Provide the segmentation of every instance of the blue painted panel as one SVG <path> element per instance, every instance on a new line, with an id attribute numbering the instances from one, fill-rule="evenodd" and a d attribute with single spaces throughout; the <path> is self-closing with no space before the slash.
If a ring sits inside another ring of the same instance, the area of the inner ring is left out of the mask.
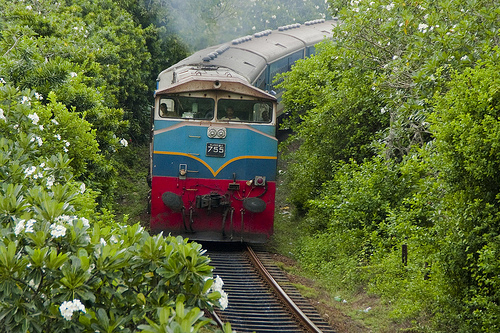
<path id="1" fill-rule="evenodd" d="M 239 179 L 251 179 L 257 175 L 266 177 L 270 180 L 275 180 L 276 172 L 277 139 L 259 131 L 266 131 L 274 133 L 274 126 L 266 125 L 253 125 L 254 131 L 248 127 L 226 127 L 227 135 L 225 139 L 210 139 L 207 135 L 207 126 L 186 124 L 188 125 L 173 128 L 156 134 L 154 140 L 153 175 L 158 176 L 179 176 L 179 164 L 187 164 L 189 170 L 198 173 L 195 177 L 202 178 L 231 179 L 234 172 Z M 226 153 L 224 157 L 206 157 L 206 144 L 210 143 L 225 143 Z"/>

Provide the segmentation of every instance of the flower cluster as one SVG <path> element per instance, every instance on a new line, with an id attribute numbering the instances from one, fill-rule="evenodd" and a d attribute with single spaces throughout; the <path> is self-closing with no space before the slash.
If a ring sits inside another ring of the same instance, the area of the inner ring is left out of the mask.
<path id="1" fill-rule="evenodd" d="M 14 232 L 16 236 L 19 235 L 24 229 L 24 232 L 29 232 L 33 233 L 34 231 L 33 226 L 36 221 L 37 220 L 31 219 L 27 221 L 23 220 L 18 221 L 14 229 Z"/>
<path id="2" fill-rule="evenodd" d="M 73 312 L 81 311 L 85 313 L 86 312 L 85 307 L 81 302 L 79 299 L 75 299 L 72 301 L 64 301 L 60 306 L 60 311 L 62 316 L 67 320 L 71 320 Z"/>
<path id="3" fill-rule="evenodd" d="M 66 228 L 63 225 L 55 223 L 53 224 L 51 224 L 50 228 L 51 232 L 50 232 L 53 237 L 56 238 L 65 236 L 66 232 Z"/>
<path id="4" fill-rule="evenodd" d="M 219 299 L 219 303 L 221 307 L 222 311 L 226 309 L 228 305 L 228 295 L 222 288 L 224 284 L 223 280 L 221 279 L 219 275 L 217 275 L 211 288 L 211 290 L 215 292 L 219 292 L 221 294 L 221 298 Z"/>

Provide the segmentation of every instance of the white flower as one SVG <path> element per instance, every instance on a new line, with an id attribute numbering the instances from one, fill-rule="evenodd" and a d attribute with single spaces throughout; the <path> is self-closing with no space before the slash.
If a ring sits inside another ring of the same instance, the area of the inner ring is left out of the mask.
<path id="1" fill-rule="evenodd" d="M 118 242 L 118 238 L 114 235 L 112 235 L 110 239 L 111 242 L 115 244 L 119 243 Z"/>
<path id="2" fill-rule="evenodd" d="M 28 177 L 36 171 L 36 167 L 34 166 L 30 166 L 32 167 L 29 167 L 24 170 L 25 176 L 26 177 Z"/>
<path id="3" fill-rule="evenodd" d="M 392 59 L 394 60 L 398 59 L 398 56 L 396 55 L 394 55 Z"/>
<path id="4" fill-rule="evenodd" d="M 53 237 L 56 238 L 65 236 L 66 232 L 66 228 L 62 225 L 56 224 L 55 223 L 50 226 L 51 232 L 50 232 Z"/>
<path id="5" fill-rule="evenodd" d="M 3 109 L 0 108 L 0 119 L 5 120 L 6 120 L 6 117 L 5 117 Z"/>
<path id="6" fill-rule="evenodd" d="M 38 124 L 39 118 L 37 114 L 36 115 L 36 111 L 34 114 L 30 114 L 29 113 L 28 118 L 31 119 L 33 124 L 36 125 Z M 22 97 L 25 98 L 25 96 Z"/>
<path id="7" fill-rule="evenodd" d="M 419 23 L 418 30 L 421 31 L 423 33 L 425 33 L 427 31 L 428 25 L 423 23 L 421 23 L 420 25 Z"/>
<path id="8" fill-rule="evenodd" d="M 72 300 L 74 301 L 67 301 L 63 302 L 60 306 L 60 310 L 61 314 L 65 319 L 69 321 L 71 319 L 73 312 L 79 311 L 86 312 L 85 307 L 81 302 L 80 300 L 76 299 Z"/>
<path id="9" fill-rule="evenodd" d="M 32 6 L 31 5 L 27 5 L 29 6 L 26 6 L 27 11 L 28 10 L 32 10 Z"/>
<path id="10" fill-rule="evenodd" d="M 90 227 L 89 220 L 84 217 L 80 218 L 83 223 L 83 226 L 86 227 Z"/>
<path id="11" fill-rule="evenodd" d="M 47 178 L 47 188 L 49 188 L 50 189 L 53 185 L 55 181 L 55 180 L 54 176 L 50 176 L 48 177 Z"/>
<path id="12" fill-rule="evenodd" d="M 35 91 L 34 96 L 37 100 L 43 100 L 43 96 L 40 94 L 36 92 Z"/>
<path id="13" fill-rule="evenodd" d="M 469 58 L 467 57 L 469 56 L 465 55 L 463 57 L 462 56 L 460 60 L 463 61 L 467 60 Z"/>
<path id="14" fill-rule="evenodd" d="M 6 80 L 5 82 L 4 78 L 0 77 L 0 83 L 5 84 L 6 84 Z"/>
<path id="15" fill-rule="evenodd" d="M 26 224 L 25 232 L 29 232 L 33 233 L 34 232 L 33 227 L 33 226 L 36 221 L 37 220 L 31 219 L 27 221 Z"/>
<path id="16" fill-rule="evenodd" d="M 68 140 L 63 140 L 64 143 L 66 147 L 69 147 L 70 146 L 70 142 L 66 141 Z"/>
<path id="17" fill-rule="evenodd" d="M 30 105 L 30 98 L 26 96 L 23 96 L 21 100 L 21 104 L 23 104 L 28 103 L 26 104 Z"/>
<path id="18" fill-rule="evenodd" d="M 15 230 L 14 228 L 14 232 L 16 236 L 18 235 L 24 230 L 25 220 L 20 220 L 16 225 Z"/>
<path id="19" fill-rule="evenodd" d="M 61 140 L 61 138 L 60 134 L 57 134 L 53 136 L 58 140 Z"/>
<path id="20" fill-rule="evenodd" d="M 217 275 L 211 288 L 211 290 L 215 291 L 220 293 L 221 297 L 219 300 L 219 304 L 220 304 L 222 310 L 226 309 L 228 305 L 228 295 L 222 288 L 224 284 L 223 280 Z"/>
<path id="21" fill-rule="evenodd" d="M 56 222 L 63 223 L 67 223 L 75 219 L 77 219 L 77 217 L 75 216 L 63 215 L 59 215 L 55 220 Z"/>
<path id="22" fill-rule="evenodd" d="M 82 183 L 80 186 L 80 193 L 84 194 L 83 193 L 85 192 L 86 188 L 85 183 Z"/>
<path id="23" fill-rule="evenodd" d="M 73 72 L 71 72 L 70 75 L 72 77 L 76 77 L 77 75 L 77 73 Z"/>
<path id="24" fill-rule="evenodd" d="M 42 147 L 43 141 L 40 137 L 36 136 L 34 137 L 32 137 L 30 141 L 31 142 L 37 141 L 37 142 L 40 147 L 41 145 Z"/>
<path id="25" fill-rule="evenodd" d="M 385 8 L 389 11 L 394 8 L 395 4 L 394 6 L 394 3 L 390 3 L 392 4 L 387 5 Z"/>
<path id="26" fill-rule="evenodd" d="M 125 147 L 129 146 L 128 145 L 128 141 L 126 139 L 122 138 L 120 141 L 120 144 Z"/>
<path id="27" fill-rule="evenodd" d="M 42 132 L 44 130 L 44 126 L 43 125 L 39 125 L 39 128 Z"/>
<path id="28" fill-rule="evenodd" d="M 228 297 L 227 293 L 222 290 L 220 291 L 221 297 L 219 300 L 219 304 L 221 305 L 221 309 L 224 310 L 227 308 L 228 304 Z"/>
<path id="29" fill-rule="evenodd" d="M 108 243 L 104 240 L 106 239 L 100 238 L 100 242 L 102 246 L 106 246 L 107 244 Z"/>
<path id="30" fill-rule="evenodd" d="M 213 290 L 216 291 L 221 291 L 224 284 L 224 283 L 222 279 L 218 274 L 214 280 L 214 283 L 212 287 Z"/>

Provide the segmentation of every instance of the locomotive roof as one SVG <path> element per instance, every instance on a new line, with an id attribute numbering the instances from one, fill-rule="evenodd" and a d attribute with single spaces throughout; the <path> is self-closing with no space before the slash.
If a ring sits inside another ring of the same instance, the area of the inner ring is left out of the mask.
<path id="1" fill-rule="evenodd" d="M 242 37 L 226 43 L 200 50 L 159 74 L 158 78 L 159 84 L 158 89 L 163 90 L 177 79 L 173 72 L 187 68 L 202 67 L 208 65 L 214 67 L 228 68 L 244 77 L 249 83 L 253 83 L 260 75 L 267 65 L 305 47 L 312 46 L 326 38 L 332 38 L 332 25 L 337 24 L 337 20 L 315 20 L 301 25 L 297 24 L 281 27 L 275 31 L 267 30 L 250 36 Z"/>
<path id="2" fill-rule="evenodd" d="M 187 75 L 180 80 L 163 89 L 156 91 L 156 94 L 172 94 L 184 92 L 212 90 L 218 90 L 231 93 L 235 93 L 252 96 L 259 98 L 271 100 L 276 100 L 276 97 L 261 90 L 253 86 L 247 81 L 236 75 L 233 77 L 221 76 L 213 75 L 212 70 L 192 69 L 187 73 L 196 71 L 200 73 L 199 75 Z M 221 78 L 221 81 L 216 79 Z M 232 72 L 231 70 L 226 73 Z"/>

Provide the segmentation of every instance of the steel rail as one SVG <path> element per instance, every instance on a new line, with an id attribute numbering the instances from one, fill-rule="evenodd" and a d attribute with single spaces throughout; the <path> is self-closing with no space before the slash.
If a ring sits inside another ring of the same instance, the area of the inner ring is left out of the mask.
<path id="1" fill-rule="evenodd" d="M 261 262 L 251 247 L 247 245 L 247 251 L 249 254 L 250 259 L 256 268 L 258 269 L 262 276 L 267 282 L 276 292 L 277 295 L 302 324 L 307 328 L 309 332 L 318 333 L 322 333 L 322 331 L 310 320 L 287 294 L 275 280 Z"/>

